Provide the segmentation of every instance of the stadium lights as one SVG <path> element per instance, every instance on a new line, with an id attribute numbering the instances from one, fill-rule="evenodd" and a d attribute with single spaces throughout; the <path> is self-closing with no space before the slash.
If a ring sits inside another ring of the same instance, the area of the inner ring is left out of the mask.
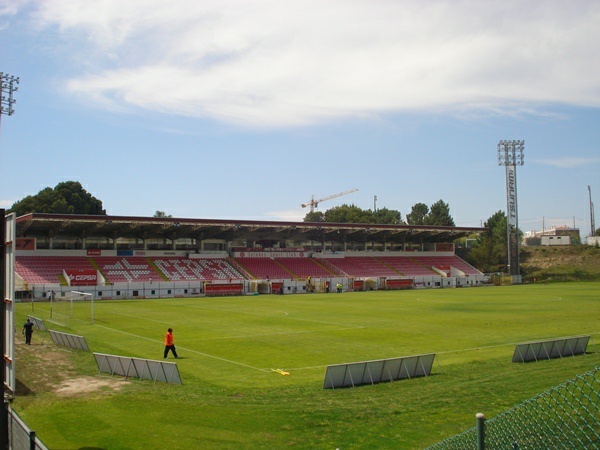
<path id="1" fill-rule="evenodd" d="M 524 165 L 524 140 L 515 140 L 511 141 L 501 140 L 498 145 L 498 164 L 506 166 L 514 166 L 518 165 L 520 166 Z"/>
<path id="2" fill-rule="evenodd" d="M 507 241 L 508 263 L 508 271 L 510 275 L 520 275 L 519 258 L 518 217 L 517 188 L 516 166 L 523 166 L 524 162 L 524 140 L 501 140 L 498 144 L 498 164 L 506 167 L 506 184 L 507 206 Z"/>
<path id="3" fill-rule="evenodd" d="M 3 72 L 0 72 L 0 115 L 13 115 L 15 111 L 13 105 L 16 101 L 14 98 L 14 92 L 18 91 L 18 87 L 15 85 L 18 85 L 20 81 L 19 77 L 15 77 Z"/>

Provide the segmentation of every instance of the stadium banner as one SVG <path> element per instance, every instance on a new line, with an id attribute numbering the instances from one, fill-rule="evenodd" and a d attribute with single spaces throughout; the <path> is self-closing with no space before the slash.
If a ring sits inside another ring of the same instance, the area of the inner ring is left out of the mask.
<path id="1" fill-rule="evenodd" d="M 408 289 L 413 288 L 413 280 L 412 278 L 408 279 L 391 279 L 387 278 L 385 282 L 385 287 L 388 289 Z"/>
<path id="2" fill-rule="evenodd" d="M 16 245 L 15 249 L 18 250 L 35 250 L 36 248 L 36 242 L 35 238 L 16 238 Z"/>
<path id="3" fill-rule="evenodd" d="M 205 283 L 204 287 L 204 291 L 207 296 L 213 296 L 236 295 L 242 295 L 244 286 L 243 283 L 229 283 L 225 284 L 217 283 Z"/>
<path id="4" fill-rule="evenodd" d="M 161 256 L 174 257 L 186 256 L 180 251 L 155 251 L 157 250 L 151 251 L 139 250 L 134 250 L 131 256 L 138 257 L 145 257 L 150 256 L 157 257 Z"/>
<path id="5" fill-rule="evenodd" d="M 307 253 L 303 251 L 259 251 L 254 250 L 250 251 L 243 251 L 234 253 L 234 257 L 245 258 L 243 257 L 250 258 L 295 258 L 308 257 Z"/>
<path id="6" fill-rule="evenodd" d="M 508 224 L 512 227 L 517 227 L 517 208 L 516 185 L 516 167 L 508 165 L 506 167 L 506 178 L 507 200 L 507 218 Z"/>
<path id="7" fill-rule="evenodd" d="M 101 256 L 102 254 L 102 250 L 100 249 L 87 249 L 86 251 L 86 255 L 89 256 Z"/>
<path id="8" fill-rule="evenodd" d="M 82 269 L 78 270 L 70 269 L 63 270 L 63 274 L 65 278 L 68 282 L 70 286 L 94 286 L 98 284 L 98 271 L 91 269 Z"/>

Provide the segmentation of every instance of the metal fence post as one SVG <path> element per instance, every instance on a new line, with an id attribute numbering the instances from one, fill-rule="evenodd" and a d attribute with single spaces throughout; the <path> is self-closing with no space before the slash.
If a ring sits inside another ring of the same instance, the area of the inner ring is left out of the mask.
<path id="1" fill-rule="evenodd" d="M 30 447 L 29 445 L 30 450 L 36 450 L 36 432 L 31 430 L 29 433 L 29 439 Z"/>
<path id="2" fill-rule="evenodd" d="M 476 428 L 477 426 L 477 450 L 485 450 L 485 414 L 481 413 L 476 414 L 477 423 Z"/>

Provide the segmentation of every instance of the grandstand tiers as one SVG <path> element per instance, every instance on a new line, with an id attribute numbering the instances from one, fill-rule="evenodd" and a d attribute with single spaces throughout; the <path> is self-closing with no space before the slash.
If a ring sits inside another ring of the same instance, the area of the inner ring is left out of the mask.
<path id="1" fill-rule="evenodd" d="M 225 259 L 211 258 L 199 259 L 191 259 L 183 257 L 162 257 L 158 258 L 153 258 L 152 261 L 166 279 L 171 281 L 200 280 L 234 280 L 246 278 L 240 272 Z"/>
<path id="2" fill-rule="evenodd" d="M 180 257 L 92 256 L 88 257 L 74 256 L 17 256 L 16 261 L 16 273 L 28 284 L 47 284 L 64 283 L 68 277 L 64 274 L 80 271 L 98 270 L 108 284 L 121 283 L 174 281 L 226 281 L 246 279 L 273 280 L 287 280 L 313 278 L 331 278 L 350 277 L 354 278 L 387 277 L 394 278 L 437 275 L 452 276 L 452 270 L 460 271 L 460 275 L 481 275 L 481 273 L 458 257 L 436 256 L 348 256 L 341 258 L 313 257 L 308 256 L 300 258 L 288 257 L 247 257 L 229 258 L 225 257 L 195 258 Z"/>
<path id="3" fill-rule="evenodd" d="M 15 272 L 30 284 L 44 284 L 59 283 L 64 270 L 66 268 L 77 270 L 92 270 L 93 268 L 87 257 L 79 256 L 33 256 L 19 255 L 15 260 Z"/>
<path id="4" fill-rule="evenodd" d="M 17 218 L 16 271 L 18 283 L 24 291 L 54 289 L 65 291 L 79 285 L 92 286 L 104 296 L 112 285 L 120 295 L 144 296 L 159 291 L 162 284 L 170 295 L 181 293 L 209 291 L 206 284 L 214 285 L 210 291 L 243 293 L 256 288 L 255 281 L 273 283 L 260 288 L 269 291 L 286 287 L 291 291 L 322 289 L 344 280 L 376 280 L 377 288 L 394 285 L 388 280 L 402 280 L 401 286 L 408 280 L 415 284 L 442 285 L 442 279 L 459 281 L 445 281 L 446 285 L 460 285 L 465 279 L 478 280 L 484 275 L 454 254 L 452 239 L 484 231 L 480 228 L 434 227 L 416 227 L 403 225 L 343 224 L 290 222 L 226 221 L 221 220 L 31 214 Z M 365 285 L 357 282 L 343 281 L 348 288 Z M 219 287 L 227 284 L 236 288 Z"/>

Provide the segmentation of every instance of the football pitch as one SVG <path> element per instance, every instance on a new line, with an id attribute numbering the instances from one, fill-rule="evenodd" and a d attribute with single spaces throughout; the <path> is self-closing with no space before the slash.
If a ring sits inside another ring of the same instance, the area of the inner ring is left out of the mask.
<path id="1" fill-rule="evenodd" d="M 95 301 L 92 309 L 90 302 L 60 302 L 50 303 L 17 304 L 17 327 L 30 315 L 43 319 L 48 328 L 84 336 L 92 352 L 162 360 L 166 328 L 173 327 L 179 360 L 167 359 L 177 364 L 184 385 L 134 380 L 90 393 L 65 396 L 52 391 L 14 399 L 13 407 L 49 448 L 71 449 L 86 447 L 113 449 L 162 448 L 423 448 L 475 425 L 475 414 L 482 411 L 489 418 L 551 387 L 600 364 L 600 357 L 594 348 L 600 337 L 600 283 L 570 283 L 566 284 L 424 290 L 180 299 Z M 431 376 L 345 389 L 322 389 L 326 365 L 436 353 Z M 510 363 L 516 343 L 577 335 L 592 335 L 587 355 L 525 364 Z M 67 353 L 75 367 L 71 376 L 93 376 L 117 382 L 123 378 L 99 375 L 91 354 L 55 348 L 43 331 L 34 333 L 34 344 Z M 19 372 L 19 357 L 26 361 L 28 348 L 21 349 L 16 364 L 17 379 L 26 384 L 28 374 Z"/>

